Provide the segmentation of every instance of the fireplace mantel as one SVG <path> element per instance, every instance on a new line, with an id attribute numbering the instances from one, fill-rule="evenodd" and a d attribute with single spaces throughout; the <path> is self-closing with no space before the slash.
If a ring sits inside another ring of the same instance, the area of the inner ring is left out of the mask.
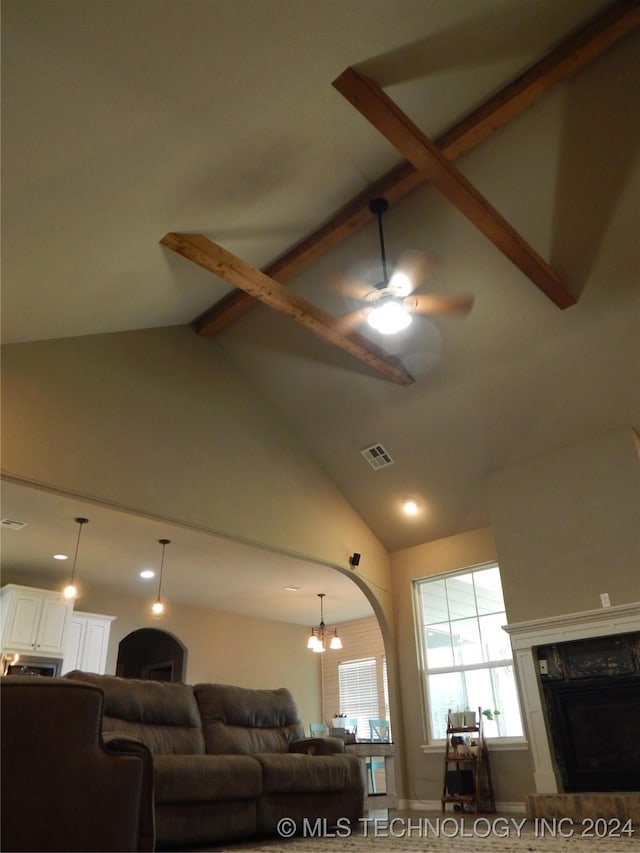
<path id="1" fill-rule="evenodd" d="M 512 624 L 503 627 L 510 636 L 523 706 L 523 713 L 534 764 L 534 774 L 537 793 L 557 793 L 558 787 L 546 726 L 543 704 L 533 651 L 535 646 L 637 631 L 640 626 L 640 602 L 633 603 Z"/>

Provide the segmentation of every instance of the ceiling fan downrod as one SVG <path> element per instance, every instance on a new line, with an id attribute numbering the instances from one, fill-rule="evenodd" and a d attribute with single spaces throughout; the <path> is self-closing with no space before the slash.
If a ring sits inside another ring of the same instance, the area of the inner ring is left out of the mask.
<path id="1" fill-rule="evenodd" d="M 383 281 L 375 286 L 378 289 L 385 289 L 388 284 L 388 278 L 382 221 L 382 217 L 389 207 L 387 200 L 383 198 L 375 198 L 370 202 L 369 207 L 370 211 L 377 217 L 380 248 L 383 274 Z"/>

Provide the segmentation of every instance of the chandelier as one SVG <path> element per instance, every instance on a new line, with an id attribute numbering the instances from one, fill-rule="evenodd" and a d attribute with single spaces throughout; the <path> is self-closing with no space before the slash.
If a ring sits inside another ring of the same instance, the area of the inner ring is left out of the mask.
<path id="1" fill-rule="evenodd" d="M 326 594 L 322 593 L 317 595 L 320 599 L 320 606 L 321 618 L 318 626 L 311 629 L 311 633 L 308 640 L 307 648 L 317 653 L 322 653 L 326 651 L 327 645 L 327 640 L 330 636 L 329 644 L 329 648 L 333 650 L 342 649 L 342 643 L 337 633 L 337 629 L 333 629 L 333 632 L 325 626 L 323 611 L 323 599 Z"/>

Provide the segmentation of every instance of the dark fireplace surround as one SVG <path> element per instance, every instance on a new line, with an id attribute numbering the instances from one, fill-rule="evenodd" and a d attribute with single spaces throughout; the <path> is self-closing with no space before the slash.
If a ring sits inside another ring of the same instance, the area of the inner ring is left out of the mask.
<path id="1" fill-rule="evenodd" d="M 544 712 L 557 773 L 565 792 L 608 791 L 640 791 L 640 631 L 622 634 L 595 637 L 532 647 L 544 700 Z"/>

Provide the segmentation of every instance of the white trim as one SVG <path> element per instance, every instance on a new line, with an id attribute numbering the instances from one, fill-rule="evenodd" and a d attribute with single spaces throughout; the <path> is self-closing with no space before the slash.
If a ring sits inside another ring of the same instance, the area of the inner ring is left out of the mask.
<path id="1" fill-rule="evenodd" d="M 640 626 L 640 601 L 627 604 L 508 625 L 503 627 L 511 637 L 518 682 L 522 693 L 523 705 L 522 709 L 534 764 L 534 775 L 537 793 L 558 793 L 558 784 L 547 733 L 542 698 L 532 647 L 593 637 L 619 634 L 638 630 Z"/>
<path id="2" fill-rule="evenodd" d="M 520 751 L 525 751 L 529 749 L 529 742 L 524 738 L 503 738 L 489 739 L 485 738 L 484 740 L 488 753 L 497 752 Z M 421 749 L 424 754 L 440 754 L 444 756 L 445 750 L 445 746 L 444 741 L 439 741 L 431 744 L 422 744 Z"/>

